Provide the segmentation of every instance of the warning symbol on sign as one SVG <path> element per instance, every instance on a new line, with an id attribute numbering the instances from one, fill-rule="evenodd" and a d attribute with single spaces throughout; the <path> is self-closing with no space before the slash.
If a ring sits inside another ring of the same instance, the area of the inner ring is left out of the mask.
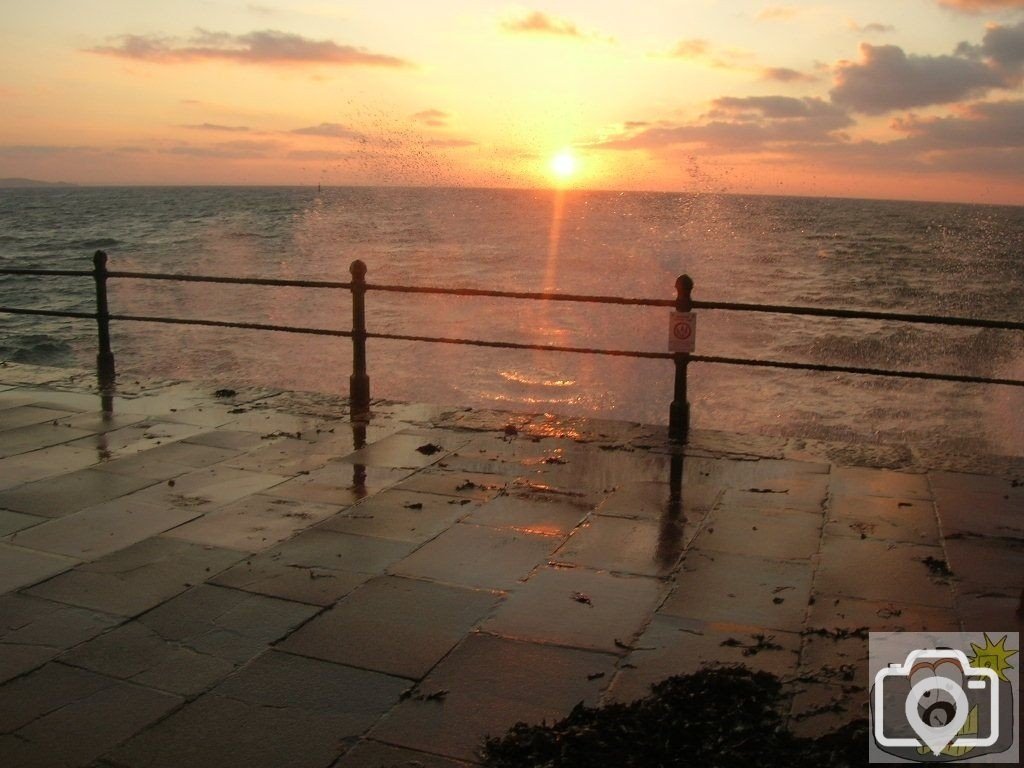
<path id="1" fill-rule="evenodd" d="M 689 353 L 695 350 L 696 317 L 693 312 L 681 312 L 673 311 L 670 315 L 670 323 L 668 351 L 676 353 Z"/>

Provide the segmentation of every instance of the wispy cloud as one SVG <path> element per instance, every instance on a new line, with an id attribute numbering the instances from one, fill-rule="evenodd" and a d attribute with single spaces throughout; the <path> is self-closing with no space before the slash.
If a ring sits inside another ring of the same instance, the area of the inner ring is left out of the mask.
<path id="1" fill-rule="evenodd" d="M 477 145 L 477 142 L 465 139 L 431 139 L 425 142 L 426 146 L 441 148 L 463 148 Z"/>
<path id="2" fill-rule="evenodd" d="M 356 141 L 365 141 L 366 137 L 361 133 L 338 123 L 330 123 L 326 122 L 315 126 L 310 126 L 291 130 L 290 133 L 300 135 L 346 139 Z"/>
<path id="3" fill-rule="evenodd" d="M 940 5 L 965 13 L 976 14 L 988 11 L 1020 9 L 1024 9 L 1024 0 L 939 0 Z"/>
<path id="4" fill-rule="evenodd" d="M 681 39 L 668 53 L 652 55 L 685 60 L 702 62 L 719 69 L 735 69 L 749 64 L 754 55 L 745 51 L 734 49 L 721 49 L 714 46 L 707 40 L 702 38 Z"/>
<path id="5" fill-rule="evenodd" d="M 798 82 L 815 82 L 819 79 L 816 76 L 793 69 L 784 67 L 766 67 L 761 70 L 761 80 L 772 81 L 785 83 Z"/>
<path id="6" fill-rule="evenodd" d="M 238 140 L 208 145 L 201 145 L 183 144 L 170 147 L 166 150 L 166 154 L 203 158 L 226 159 L 256 159 L 270 156 L 276 151 L 280 149 L 280 143 L 273 141 L 256 141 Z"/>
<path id="7" fill-rule="evenodd" d="M 555 36 L 573 38 L 580 40 L 601 40 L 612 43 L 613 38 L 593 33 L 584 32 L 574 23 L 566 19 L 552 16 L 540 11 L 534 11 L 516 18 L 507 19 L 501 23 L 501 27 L 508 32 L 516 34 L 529 34 Z"/>
<path id="8" fill-rule="evenodd" d="M 210 123 L 190 124 L 182 125 L 181 127 L 193 130 L 198 130 L 220 132 L 247 132 L 251 130 L 248 126 L 233 126 Z"/>
<path id="9" fill-rule="evenodd" d="M 845 110 L 819 98 L 795 98 L 783 96 L 723 97 L 715 100 L 701 122 L 685 125 L 664 124 L 649 126 L 642 122 L 633 122 L 640 130 L 627 128 L 624 132 L 594 146 L 603 149 L 654 149 L 676 145 L 702 145 L 708 149 L 727 152 L 798 143 L 837 141 L 836 132 L 854 123 Z"/>
<path id="10" fill-rule="evenodd" d="M 415 113 L 410 116 L 411 120 L 433 127 L 442 127 L 447 126 L 451 115 L 444 111 L 432 108 Z"/>
<path id="11" fill-rule="evenodd" d="M 216 60 L 240 63 L 282 66 L 310 64 L 321 64 L 338 66 L 411 67 L 412 63 L 398 57 L 370 52 L 363 48 L 341 44 L 328 40 L 315 40 L 291 33 L 272 30 L 256 31 L 241 35 L 197 29 L 193 37 L 183 42 L 173 38 L 151 35 L 124 35 L 113 39 L 112 44 L 86 49 L 91 53 L 145 62 L 165 64 Z"/>
<path id="12" fill-rule="evenodd" d="M 846 26 L 852 31 L 859 34 L 882 34 L 896 31 L 894 26 L 877 22 L 870 22 L 865 24 L 861 24 L 851 19 L 846 19 Z"/>
<path id="13" fill-rule="evenodd" d="M 755 18 L 759 21 L 784 21 L 789 20 L 795 17 L 800 13 L 800 9 L 792 6 L 768 6 L 760 11 Z"/>

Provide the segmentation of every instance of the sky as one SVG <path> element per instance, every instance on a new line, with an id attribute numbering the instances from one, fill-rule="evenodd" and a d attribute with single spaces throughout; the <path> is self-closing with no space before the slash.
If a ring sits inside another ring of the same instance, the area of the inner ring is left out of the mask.
<path id="1" fill-rule="evenodd" d="M 731 0 L 529 0 L 524 4 L 478 0 L 258 0 L 174 0 L 8 0 L 0 14 L 0 175 L 87 184 L 372 184 L 695 191 L 936 200 L 1024 204 L 1024 0 L 861 0 L 842 2 Z"/>

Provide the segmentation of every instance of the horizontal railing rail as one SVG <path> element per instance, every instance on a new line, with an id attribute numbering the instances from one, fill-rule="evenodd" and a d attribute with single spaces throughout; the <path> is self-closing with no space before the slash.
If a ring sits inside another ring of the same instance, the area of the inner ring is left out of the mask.
<path id="1" fill-rule="evenodd" d="M 408 285 L 365 282 L 366 267 L 360 260 L 351 264 L 352 281 L 307 280 L 106 270 L 106 254 L 100 250 L 94 256 L 94 270 L 0 268 L 0 275 L 55 277 L 92 277 L 97 287 L 97 312 L 85 312 L 0 306 L 0 313 L 97 320 L 99 336 L 98 372 L 104 410 L 112 410 L 115 373 L 109 338 L 109 321 L 139 322 L 303 334 L 347 338 L 353 340 L 353 373 L 349 381 L 352 414 L 368 413 L 370 404 L 365 344 L 368 339 L 461 345 L 501 349 L 542 351 L 649 359 L 674 360 L 676 368 L 674 399 L 670 407 L 670 435 L 685 440 L 688 431 L 689 407 L 686 398 L 686 370 L 689 363 L 703 363 L 991 385 L 1024 387 L 1024 380 L 963 374 L 694 354 L 690 352 L 627 350 L 367 331 L 365 325 L 365 294 L 371 291 L 412 294 L 524 300 L 573 302 L 650 307 L 669 307 L 688 313 L 695 309 L 778 314 L 852 320 L 864 320 L 1016 331 L 1024 331 L 1024 322 L 1019 321 L 864 310 L 697 300 L 691 298 L 692 282 L 686 275 L 676 280 L 676 299 L 638 298 L 615 296 Z M 250 322 L 109 313 L 106 286 L 110 278 L 123 279 L 343 290 L 351 291 L 353 302 L 352 330 L 346 330 Z"/>

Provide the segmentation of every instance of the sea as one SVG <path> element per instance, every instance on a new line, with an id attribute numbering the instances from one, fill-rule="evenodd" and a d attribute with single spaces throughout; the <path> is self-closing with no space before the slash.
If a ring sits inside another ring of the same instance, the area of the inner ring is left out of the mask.
<path id="1" fill-rule="evenodd" d="M 677 275 L 691 274 L 698 299 L 1024 320 L 1024 207 L 694 193 L 657 193 L 441 188 L 192 187 L 108 188 L 0 189 L 0 265 L 11 267 L 88 269 L 97 248 L 108 252 L 110 269 L 346 281 L 352 260 L 364 260 L 371 283 L 555 292 L 672 299 Z M 1024 388 L 693 363 L 689 375 L 692 425 L 699 428 L 866 443 L 909 443 L 951 451 L 1020 455 L 1024 452 Z M 666 424 L 673 380 L 672 361 L 378 340 L 368 342 L 371 393 L 376 398 Z M 701 354 L 1024 379 L 1024 332 L 704 310 L 698 313 L 696 351 Z M 214 386 L 249 385 L 345 394 L 351 369 L 351 342 L 345 338 L 117 322 L 111 332 L 120 375 L 197 380 Z M 666 352 L 670 310 L 659 308 L 369 292 L 366 325 L 374 332 Z M 119 280 L 110 280 L 111 312 L 349 329 L 352 309 L 347 291 Z M 89 321 L 0 314 L 0 359 L 55 366 L 91 366 L 96 357 L 95 324 Z M 0 276 L 0 306 L 94 311 L 94 288 L 89 278 Z"/>

